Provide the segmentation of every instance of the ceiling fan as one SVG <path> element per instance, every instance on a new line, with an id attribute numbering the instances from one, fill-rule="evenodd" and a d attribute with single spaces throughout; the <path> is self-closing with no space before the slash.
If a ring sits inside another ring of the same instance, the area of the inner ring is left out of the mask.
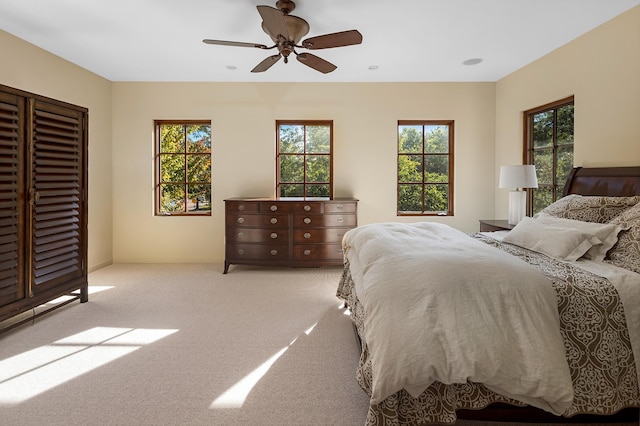
<path id="1" fill-rule="evenodd" d="M 275 8 L 263 5 L 256 6 L 263 21 L 262 26 L 263 31 L 268 34 L 275 44 L 269 47 L 263 44 L 230 41 L 206 39 L 202 41 L 207 44 L 268 49 L 277 48 L 278 54 L 269 56 L 252 69 L 251 73 L 263 72 L 267 70 L 282 58 L 288 63 L 289 54 L 294 53 L 298 61 L 322 73 L 329 73 L 337 69 L 335 65 L 311 53 L 298 53 L 294 48 L 302 48 L 312 50 L 348 46 L 362 43 L 362 35 L 356 30 L 345 31 L 313 37 L 306 39 L 299 44 L 301 39 L 309 32 L 309 24 L 303 19 L 289 14 L 295 9 L 295 3 L 290 0 L 278 0 Z"/>

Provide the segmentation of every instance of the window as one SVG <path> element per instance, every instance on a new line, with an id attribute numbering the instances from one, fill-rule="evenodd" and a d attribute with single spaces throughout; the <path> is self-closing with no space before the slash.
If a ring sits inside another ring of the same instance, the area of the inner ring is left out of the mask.
<path id="1" fill-rule="evenodd" d="M 538 188 L 529 191 L 528 215 L 535 214 L 561 197 L 565 182 L 573 167 L 574 161 L 574 96 L 524 112 L 525 126 L 525 163 L 535 165 L 538 181 Z"/>
<path id="2" fill-rule="evenodd" d="M 398 121 L 398 172 L 397 205 L 398 215 L 453 215 L 453 155 L 454 121 Z"/>
<path id="3" fill-rule="evenodd" d="M 281 197 L 314 197 L 333 198 L 332 169 L 332 160 L 333 128 L 332 121 L 277 121 L 276 193 Z"/>
<path id="4" fill-rule="evenodd" d="M 156 120 L 155 125 L 156 156 L 155 163 L 156 168 L 155 215 L 211 215 L 211 126 L 210 121 L 174 121 Z"/>

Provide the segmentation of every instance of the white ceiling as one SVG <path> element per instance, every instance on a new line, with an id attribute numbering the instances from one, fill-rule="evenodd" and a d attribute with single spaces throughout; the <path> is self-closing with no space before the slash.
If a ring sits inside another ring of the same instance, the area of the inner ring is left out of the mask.
<path id="1" fill-rule="evenodd" d="M 337 71 L 324 75 L 292 59 L 287 65 L 282 60 L 264 73 L 250 73 L 252 67 L 277 51 L 203 44 L 205 38 L 273 45 L 261 28 L 261 19 L 255 5 L 276 6 L 273 0 L 0 0 L 0 28 L 14 35 L 112 81 L 204 81 L 227 82 L 337 82 L 496 81 L 633 7 L 640 4 L 640 0 L 298 0 L 293 14 L 308 20 L 311 29 L 307 37 L 353 29 L 359 30 L 364 37 L 361 45 L 313 51 L 316 55 L 337 65 Z M 484 61 L 474 66 L 462 65 L 464 60 L 481 57 Z"/>

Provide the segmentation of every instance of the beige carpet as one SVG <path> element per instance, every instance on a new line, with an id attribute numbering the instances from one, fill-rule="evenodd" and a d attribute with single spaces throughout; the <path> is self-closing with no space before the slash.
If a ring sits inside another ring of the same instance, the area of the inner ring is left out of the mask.
<path id="1" fill-rule="evenodd" d="M 227 275 L 221 274 L 221 265 L 140 265 L 120 264 L 107 267 L 90 274 L 90 301 L 84 305 L 76 302 L 0 336 L 0 425 L 185 425 L 364 425 L 369 400 L 354 380 L 359 356 L 351 324 L 334 295 L 341 268 L 297 269 L 267 269 L 233 266 Z M 457 426 L 486 426 L 490 423 L 459 421 Z"/>

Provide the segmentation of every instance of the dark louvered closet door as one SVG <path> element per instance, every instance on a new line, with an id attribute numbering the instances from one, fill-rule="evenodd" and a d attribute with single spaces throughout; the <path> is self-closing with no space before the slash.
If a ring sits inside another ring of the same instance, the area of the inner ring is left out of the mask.
<path id="1" fill-rule="evenodd" d="M 24 144 L 24 135 L 21 130 L 24 122 L 24 100 L 20 97 L 0 92 L 0 306 L 13 302 L 26 296 L 23 277 L 24 240 L 24 232 L 23 228 L 24 218 L 23 210 L 19 209 L 20 200 L 24 200 L 24 175 L 19 172 L 24 169 L 18 165 L 22 163 L 22 152 Z"/>
<path id="2" fill-rule="evenodd" d="M 81 112 L 42 102 L 35 101 L 32 111 L 32 130 L 33 146 L 30 153 L 31 173 L 29 185 L 31 205 L 30 211 L 31 219 L 30 239 L 32 243 L 31 275 L 28 289 L 34 293 L 38 294 L 61 283 L 70 282 L 85 275 L 83 260 L 86 252 L 85 230 L 86 226 L 86 184 L 83 169 L 83 144 L 85 128 Z"/>

